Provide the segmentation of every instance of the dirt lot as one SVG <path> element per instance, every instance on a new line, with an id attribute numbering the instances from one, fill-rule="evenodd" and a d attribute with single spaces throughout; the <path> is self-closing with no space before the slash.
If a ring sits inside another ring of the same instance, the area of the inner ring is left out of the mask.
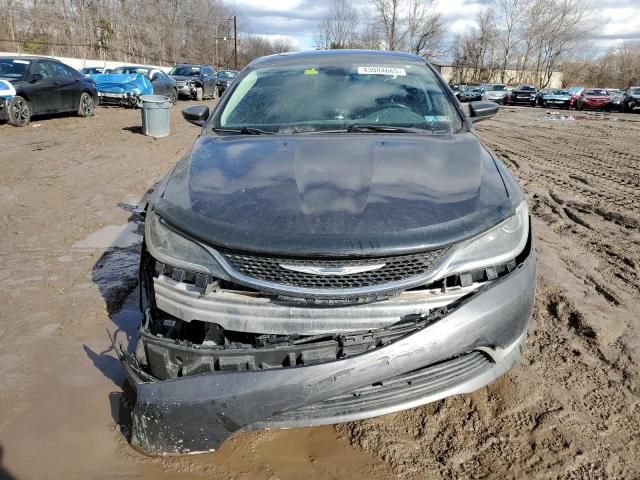
<path id="1" fill-rule="evenodd" d="M 139 111 L 100 108 L 91 120 L 72 117 L 39 120 L 23 130 L 0 124 L 0 283 L 0 465 L 0 479 L 222 478 L 276 480 L 330 478 L 640 478 L 640 116 L 613 114 L 601 120 L 582 114 L 572 121 L 549 120 L 541 109 L 504 108 L 496 118 L 478 125 L 479 134 L 505 161 L 526 188 L 535 221 L 539 277 L 536 305 L 525 359 L 504 378 L 470 396 L 457 397 L 396 415 L 333 427 L 239 434 L 212 455 L 149 460 L 130 449 L 119 423 L 127 424 L 118 409 L 122 372 L 112 353 L 106 328 L 123 340 L 136 336 L 136 253 L 140 240 L 137 207 L 145 193 L 192 142 L 199 130 L 181 120 L 178 108 L 172 110 L 172 136 L 156 140 L 139 135 Z"/>

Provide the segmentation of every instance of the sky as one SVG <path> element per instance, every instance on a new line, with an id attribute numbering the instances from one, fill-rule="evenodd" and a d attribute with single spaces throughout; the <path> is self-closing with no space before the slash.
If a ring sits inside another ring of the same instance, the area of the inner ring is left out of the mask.
<path id="1" fill-rule="evenodd" d="M 313 49 L 314 37 L 320 23 L 332 4 L 331 0 L 235 0 L 230 3 L 235 4 L 240 29 L 245 32 L 271 37 L 289 37 L 300 50 Z M 597 23 L 599 27 L 592 32 L 591 41 L 593 48 L 602 50 L 625 40 L 640 40 L 640 0 L 594 0 L 597 6 Z M 445 20 L 449 39 L 456 33 L 463 32 L 474 24 L 474 17 L 488 0 L 438 0 L 438 8 Z M 355 7 L 366 7 L 368 0 L 353 0 Z"/>

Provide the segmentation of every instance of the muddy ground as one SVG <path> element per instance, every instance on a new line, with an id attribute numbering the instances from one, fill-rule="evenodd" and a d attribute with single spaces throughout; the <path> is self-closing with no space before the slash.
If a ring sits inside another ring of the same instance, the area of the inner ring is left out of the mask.
<path id="1" fill-rule="evenodd" d="M 457 397 L 395 415 L 333 427 L 237 434 L 213 455 L 152 459 L 137 454 L 126 442 L 126 420 L 118 407 L 123 373 L 111 350 L 107 329 L 125 342 L 136 337 L 136 267 L 140 222 L 136 210 L 145 194 L 195 138 L 199 130 L 181 120 L 178 107 L 171 110 L 171 137 L 155 140 L 139 134 L 139 111 L 100 108 L 92 119 L 70 117 L 42 119 L 23 129 L 0 125 L 0 369 L 0 479 L 227 478 L 235 479 L 414 478 L 640 478 L 640 116 L 614 114 L 601 118 L 580 114 L 573 120 L 549 120 L 542 109 L 504 108 L 496 118 L 478 125 L 479 136 L 499 155 L 525 186 L 534 218 L 539 277 L 536 304 L 525 359 L 502 379 L 472 395 Z"/>

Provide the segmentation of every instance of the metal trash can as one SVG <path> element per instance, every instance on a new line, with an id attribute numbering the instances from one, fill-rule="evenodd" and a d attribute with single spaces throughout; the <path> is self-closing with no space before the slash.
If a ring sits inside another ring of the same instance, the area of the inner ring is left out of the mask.
<path id="1" fill-rule="evenodd" d="M 164 137 L 168 136 L 170 132 L 169 119 L 169 110 L 172 104 L 169 97 L 158 95 L 143 95 L 139 97 L 142 104 L 142 108 L 141 112 L 142 118 L 142 131 L 144 135 L 155 137 Z"/>

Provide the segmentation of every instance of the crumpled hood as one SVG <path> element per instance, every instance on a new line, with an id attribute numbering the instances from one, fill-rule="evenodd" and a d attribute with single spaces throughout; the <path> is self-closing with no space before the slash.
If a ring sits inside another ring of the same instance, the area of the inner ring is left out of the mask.
<path id="1" fill-rule="evenodd" d="M 153 94 L 153 87 L 149 79 L 145 76 L 141 74 L 98 74 L 89 76 L 96 84 L 97 90 L 101 92 L 114 93 L 135 93 L 143 95 L 149 94 Z"/>
<path id="2" fill-rule="evenodd" d="M 472 133 L 454 135 L 346 134 L 271 136 L 254 137 L 205 135 L 198 139 L 189 155 L 179 162 L 167 181 L 165 189 L 153 208 L 175 227 L 212 244 L 256 251 L 335 253 L 381 250 L 406 251 L 446 244 L 472 236 L 494 225 L 511 213 L 515 207 L 492 158 Z"/>

